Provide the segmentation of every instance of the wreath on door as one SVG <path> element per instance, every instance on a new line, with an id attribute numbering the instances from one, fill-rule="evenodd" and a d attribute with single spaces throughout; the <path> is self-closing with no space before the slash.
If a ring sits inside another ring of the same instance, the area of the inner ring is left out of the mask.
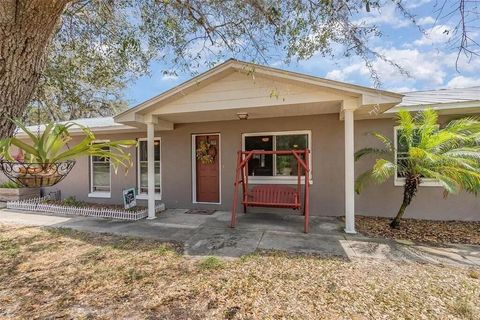
<path id="1" fill-rule="evenodd" d="M 215 160 L 216 154 L 217 156 L 217 151 L 216 147 L 207 141 L 200 141 L 198 148 L 196 150 L 196 158 L 203 164 L 213 164 Z"/>

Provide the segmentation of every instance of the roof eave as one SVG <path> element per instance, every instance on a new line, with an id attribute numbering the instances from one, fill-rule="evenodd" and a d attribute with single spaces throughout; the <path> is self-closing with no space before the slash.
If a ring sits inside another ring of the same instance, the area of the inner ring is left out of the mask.
<path id="1" fill-rule="evenodd" d="M 183 83 L 129 109 L 115 116 L 114 121 L 120 123 L 128 123 L 135 120 L 134 114 L 139 113 L 157 103 L 174 96 L 179 93 L 215 75 L 226 71 L 230 69 L 240 71 L 249 72 L 245 67 L 252 67 L 254 72 L 258 72 L 263 75 L 279 77 L 286 79 L 303 82 L 319 86 L 352 94 L 361 97 L 361 104 L 364 105 L 386 104 L 399 103 L 403 96 L 402 94 L 350 84 L 303 74 L 255 64 L 231 59 L 195 77 L 184 82 Z"/>

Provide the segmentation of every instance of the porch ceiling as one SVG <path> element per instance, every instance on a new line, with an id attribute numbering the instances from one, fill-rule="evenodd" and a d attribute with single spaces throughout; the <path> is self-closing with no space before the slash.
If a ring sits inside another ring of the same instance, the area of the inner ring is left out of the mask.
<path id="1" fill-rule="evenodd" d="M 329 101 L 327 102 L 284 105 L 266 106 L 259 107 L 241 108 L 214 110 L 199 111 L 191 112 L 181 112 L 158 115 L 160 119 L 175 123 L 188 123 L 214 121 L 239 120 L 237 113 L 248 113 L 248 119 L 254 119 L 278 117 L 303 116 L 307 115 L 324 114 L 339 113 L 341 108 L 341 101 Z"/>

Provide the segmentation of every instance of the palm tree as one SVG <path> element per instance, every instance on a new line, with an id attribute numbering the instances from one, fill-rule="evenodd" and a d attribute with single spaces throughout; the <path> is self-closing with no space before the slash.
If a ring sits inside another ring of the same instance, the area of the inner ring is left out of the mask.
<path id="1" fill-rule="evenodd" d="M 480 191 L 480 122 L 478 118 L 468 117 L 451 121 L 441 128 L 438 123 L 438 114 L 430 108 L 413 116 L 405 110 L 400 111 L 397 116 L 397 122 L 399 127 L 397 137 L 397 151 L 391 140 L 376 132 L 370 133 L 382 143 L 382 148 L 367 147 L 355 152 L 355 159 L 358 160 L 367 155 L 376 155 L 377 158 L 373 167 L 357 177 L 355 184 L 356 193 L 360 193 L 364 185 L 370 182 L 383 183 L 394 174 L 405 180 L 403 192 L 403 200 L 397 214 L 390 224 L 391 228 L 399 228 L 401 219 L 417 192 L 419 186 L 427 179 L 434 179 L 443 187 L 445 196 L 451 193 L 455 194 L 462 190 L 477 195 Z"/>

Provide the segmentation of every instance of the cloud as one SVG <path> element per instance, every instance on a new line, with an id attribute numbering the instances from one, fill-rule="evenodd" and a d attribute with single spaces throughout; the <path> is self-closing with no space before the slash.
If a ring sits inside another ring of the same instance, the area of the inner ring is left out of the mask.
<path id="1" fill-rule="evenodd" d="M 394 2 L 389 2 L 376 10 L 373 10 L 369 13 L 364 14 L 362 18 L 358 19 L 356 22 L 357 24 L 370 25 L 388 25 L 394 28 L 401 28 L 406 27 L 412 24 L 412 22 L 397 11 L 397 8 Z"/>
<path id="2" fill-rule="evenodd" d="M 421 46 L 437 44 L 444 43 L 448 42 L 452 36 L 453 28 L 449 26 L 445 25 L 438 25 L 426 30 L 424 35 L 420 39 L 413 41 L 414 45 Z"/>
<path id="3" fill-rule="evenodd" d="M 347 81 L 348 77 L 353 74 L 357 74 L 365 76 L 369 76 L 369 71 L 365 66 L 363 63 L 355 63 L 341 69 L 335 69 L 329 72 L 324 76 L 327 78 L 333 80 L 339 81 L 343 81 L 343 82 Z"/>
<path id="4" fill-rule="evenodd" d="M 430 25 L 435 23 L 436 21 L 436 19 L 430 16 L 425 16 L 427 17 L 422 17 L 418 19 L 417 23 L 420 25 Z"/>
<path id="5" fill-rule="evenodd" d="M 432 0 L 419 0 L 415 1 L 409 1 L 407 2 L 405 7 L 409 9 L 414 9 L 422 6 L 428 3 L 432 2 Z"/>
<path id="6" fill-rule="evenodd" d="M 414 88 L 415 82 L 419 81 L 423 81 L 427 82 L 431 85 L 438 86 L 443 84 L 446 74 L 443 64 L 438 62 L 443 60 L 444 56 L 440 53 L 428 52 L 422 52 L 417 49 L 402 49 L 392 48 L 386 49 L 378 48 L 377 50 L 388 59 L 393 61 L 403 68 L 411 77 L 401 73 L 396 67 L 377 57 L 371 64 L 377 72 L 381 80 L 387 87 L 405 90 Z M 328 78 L 341 81 L 351 81 L 355 82 L 355 79 L 362 78 L 364 79 L 369 77 L 370 73 L 368 69 L 362 61 L 350 64 L 346 67 L 332 70 L 325 75 Z"/>
<path id="7" fill-rule="evenodd" d="M 412 87 L 405 86 L 401 87 L 390 87 L 386 88 L 386 90 L 399 93 L 404 93 L 416 91 L 419 90 L 415 87 Z"/>
<path id="8" fill-rule="evenodd" d="M 458 55 L 458 52 L 449 52 L 451 53 L 446 53 L 438 55 L 439 59 L 438 58 L 438 63 L 442 64 L 446 69 L 454 70 L 467 75 L 471 75 L 480 73 L 480 57 L 474 56 L 470 57 L 462 54 Z"/>
<path id="9" fill-rule="evenodd" d="M 447 83 L 447 87 L 450 88 L 464 88 L 469 87 L 480 86 L 480 78 L 467 77 L 465 76 L 460 75 L 454 77 Z"/>

